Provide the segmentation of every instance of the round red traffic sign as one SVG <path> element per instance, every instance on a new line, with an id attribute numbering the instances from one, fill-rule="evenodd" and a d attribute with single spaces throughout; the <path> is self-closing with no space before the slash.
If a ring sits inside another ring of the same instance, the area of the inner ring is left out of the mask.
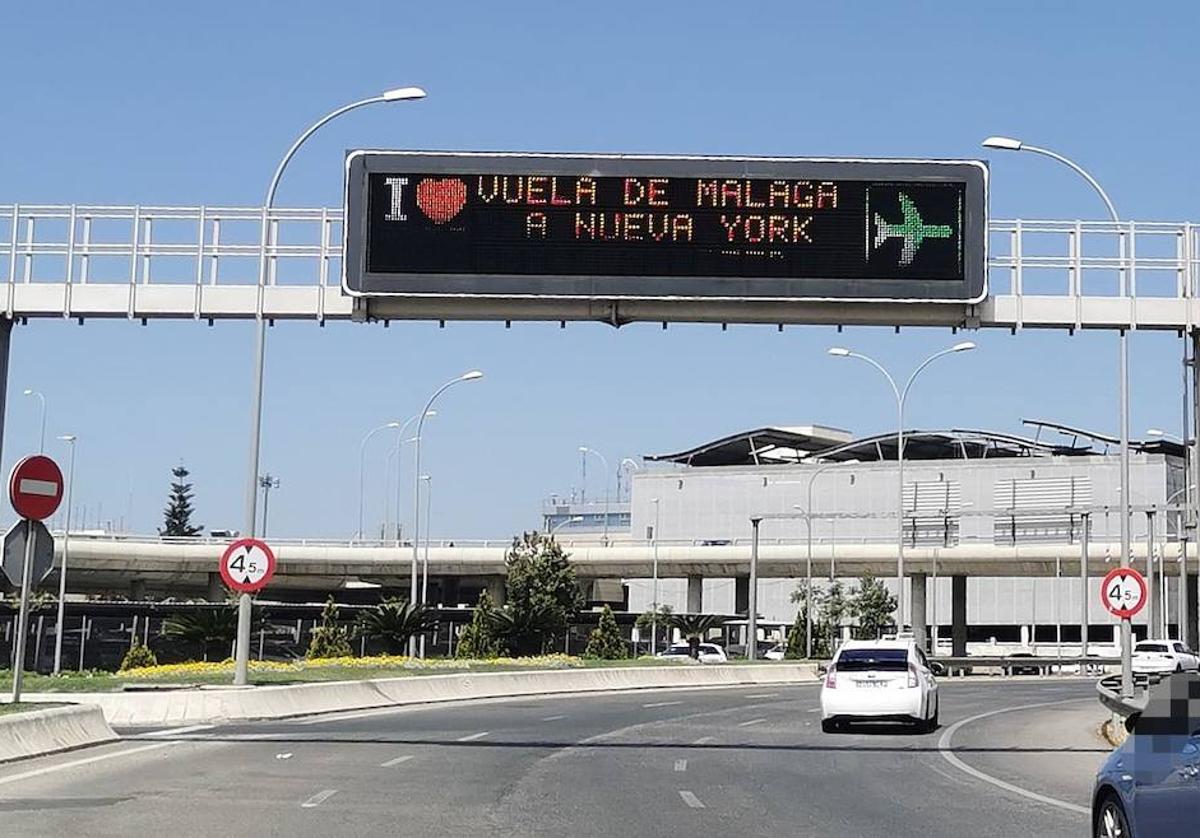
<path id="1" fill-rule="evenodd" d="M 1100 589 L 1101 599 L 1106 609 L 1115 616 L 1125 619 L 1130 619 L 1142 609 L 1147 601 L 1148 591 L 1145 580 L 1139 572 L 1131 568 L 1118 568 L 1113 569 L 1105 576 Z"/>
<path id="2" fill-rule="evenodd" d="M 231 543 L 224 552 L 220 561 L 219 572 L 226 585 L 233 590 L 250 594 L 266 586 L 275 573 L 276 561 L 274 553 L 265 542 L 252 538 L 244 538 Z"/>
<path id="3" fill-rule="evenodd" d="M 50 458 L 40 454 L 26 457 L 16 464 L 10 476 L 9 484 L 10 498 L 13 507 L 20 517 L 40 521 L 49 518 L 58 508 L 63 497 L 64 483 L 62 473 L 57 464 Z"/>

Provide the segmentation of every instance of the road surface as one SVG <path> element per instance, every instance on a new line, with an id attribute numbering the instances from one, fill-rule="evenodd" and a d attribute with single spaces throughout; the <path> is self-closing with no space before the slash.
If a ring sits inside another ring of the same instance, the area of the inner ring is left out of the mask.
<path id="1" fill-rule="evenodd" d="M 445 836 L 500 835 L 545 836 L 677 835 L 690 836 L 834 836 L 950 838 L 1025 835 L 1049 838 L 1086 835 L 1090 780 L 1106 749 L 1088 728 L 1103 716 L 1090 681 L 943 682 L 941 730 L 924 736 L 893 725 L 829 735 L 820 733 L 817 685 L 649 692 L 475 702 L 226 726 L 156 735 L 142 730 L 119 743 L 0 767 L 0 812 L 6 836 Z"/>

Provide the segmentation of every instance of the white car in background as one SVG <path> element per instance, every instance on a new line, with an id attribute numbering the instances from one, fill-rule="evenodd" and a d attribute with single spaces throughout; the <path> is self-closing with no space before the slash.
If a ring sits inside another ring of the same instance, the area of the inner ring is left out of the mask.
<path id="1" fill-rule="evenodd" d="M 1200 670 L 1200 658 L 1179 641 L 1167 640 L 1142 640 L 1135 645 L 1132 654 L 1132 668 L 1135 673 L 1170 673 Z"/>
<path id="2" fill-rule="evenodd" d="M 864 641 L 847 641 L 839 648 L 829 666 L 820 695 L 823 732 L 831 733 L 854 721 L 906 721 L 915 723 L 921 732 L 930 732 L 938 727 L 940 703 L 937 684 L 924 653 L 911 639 Z"/>
<path id="3" fill-rule="evenodd" d="M 728 657 L 722 648 L 714 644 L 701 642 L 698 649 L 698 662 L 703 663 L 727 663 Z M 686 642 L 673 645 L 663 652 L 659 653 L 658 657 L 671 660 L 691 660 L 691 652 L 690 647 Z"/>

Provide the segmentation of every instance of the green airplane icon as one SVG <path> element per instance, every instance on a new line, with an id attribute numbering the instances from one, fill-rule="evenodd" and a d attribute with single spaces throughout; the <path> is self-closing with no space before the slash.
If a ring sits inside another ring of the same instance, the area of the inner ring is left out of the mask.
<path id="1" fill-rule="evenodd" d="M 878 249 L 888 239 L 900 237 L 903 241 L 899 262 L 900 266 L 910 266 L 918 250 L 926 238 L 941 239 L 952 237 L 953 231 L 950 225 L 933 225 L 924 223 L 915 204 L 907 194 L 899 193 L 899 200 L 904 222 L 896 224 L 886 221 L 879 213 L 875 213 L 876 234 L 874 240 L 874 248 Z"/>

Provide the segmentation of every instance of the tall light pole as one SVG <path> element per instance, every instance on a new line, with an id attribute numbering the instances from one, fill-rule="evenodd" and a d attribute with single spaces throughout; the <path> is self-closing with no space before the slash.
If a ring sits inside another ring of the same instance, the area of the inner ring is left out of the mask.
<path id="1" fill-rule="evenodd" d="M 422 564 L 421 604 L 428 604 L 429 555 L 431 535 L 430 519 L 431 515 L 432 493 L 432 478 L 430 474 L 420 476 L 420 480 L 426 484 L 426 495 L 425 540 Z M 420 639 L 420 657 L 425 658 L 425 636 L 422 632 Z"/>
<path id="2" fill-rule="evenodd" d="M 364 534 L 364 502 L 365 488 L 364 484 L 365 478 L 365 452 L 368 441 L 378 433 L 388 429 L 401 427 L 401 422 L 393 421 L 377 427 L 368 432 L 363 438 L 360 445 L 358 512 L 358 521 L 357 538 L 362 541 Z"/>
<path id="3" fill-rule="evenodd" d="M 840 462 L 822 464 L 808 477 L 807 494 L 807 504 L 803 509 L 806 531 L 806 659 L 812 660 L 813 598 L 812 583 L 813 579 L 812 568 L 812 552 L 813 548 L 812 527 L 813 489 L 816 478 L 825 471 L 848 464 Z M 832 559 L 831 558 L 830 573 L 830 582 L 834 581 Z M 801 509 L 797 504 L 792 508 Z"/>
<path id="4" fill-rule="evenodd" d="M 420 461 L 423 424 L 437 398 L 450 387 L 465 382 L 481 379 L 484 374 L 478 370 L 472 370 L 445 383 L 432 394 L 424 408 L 419 414 L 414 444 L 414 493 L 413 538 L 410 591 L 412 601 L 416 601 L 418 590 L 417 570 L 418 566 L 418 547 L 420 532 L 420 492 L 421 476 Z M 409 656 L 414 656 L 417 649 L 415 636 L 409 638 Z"/>
<path id="5" fill-rule="evenodd" d="M 632 471 L 640 470 L 640 466 L 636 461 L 628 457 L 624 457 L 618 465 L 617 477 L 618 475 L 618 495 L 617 502 L 621 503 L 620 480 L 620 476 L 623 470 L 627 476 L 625 486 L 626 499 L 631 501 L 632 477 Z"/>
<path id="6" fill-rule="evenodd" d="M 69 459 L 65 501 L 66 505 L 66 517 L 63 538 L 63 553 L 60 567 L 59 588 L 56 623 L 54 662 L 53 674 L 57 675 L 61 673 L 62 647 L 65 619 L 66 578 L 69 554 L 70 520 L 74 472 L 76 435 L 67 434 L 57 437 L 69 445 Z"/>
<path id="7" fill-rule="evenodd" d="M 280 486 L 280 480 L 268 473 L 259 478 L 259 484 L 263 491 L 263 512 L 261 533 L 264 539 L 267 534 L 269 499 L 269 494 L 272 489 L 278 489 Z"/>
<path id="8" fill-rule="evenodd" d="M 393 456 L 396 461 L 395 486 L 395 529 L 397 546 L 399 546 L 402 528 L 401 515 L 402 469 L 402 462 L 403 444 L 408 443 L 415 443 L 415 437 L 405 439 L 405 433 L 410 425 L 419 419 L 419 415 L 413 415 L 401 424 L 394 449 L 390 453 L 385 464 L 385 469 L 389 469 Z M 428 419 L 437 415 L 437 410 L 430 410 L 425 414 Z M 385 508 L 387 503 L 386 493 L 387 489 L 387 482 L 385 478 Z M 387 514 L 385 510 L 385 530 Z"/>
<path id="9" fill-rule="evenodd" d="M 598 451 L 592 448 L 585 446 L 580 446 L 578 450 L 585 456 L 590 453 L 598 457 L 604 466 L 605 473 L 604 511 L 603 534 L 603 541 L 606 547 L 608 542 L 609 516 L 609 485 L 611 476 L 607 459 Z"/>
<path id="10" fill-rule="evenodd" d="M 581 516 L 573 516 L 568 518 L 567 518 L 554 525 L 548 530 L 548 534 L 553 535 L 562 527 L 569 524 L 581 522 L 585 519 Z"/>
<path id="11" fill-rule="evenodd" d="M 1018 139 L 993 135 L 982 142 L 983 147 L 996 150 L 1029 152 L 1053 159 L 1072 170 L 1087 182 L 1102 200 L 1114 225 L 1118 225 L 1119 258 L 1121 266 L 1119 273 L 1123 275 L 1126 249 L 1124 235 L 1119 228 L 1120 218 L 1112 201 L 1096 179 L 1078 164 L 1057 152 L 1025 143 Z M 1119 417 L 1121 486 L 1132 486 L 1130 475 L 1128 342 L 1126 329 L 1119 330 Z M 1132 674 L 1131 621 L 1123 620 L 1121 624 L 1122 666 L 1122 693 L 1127 697 L 1132 696 L 1133 686 Z M 1121 567 L 1126 568 L 1130 566 L 1131 537 L 1130 533 L 1131 491 L 1122 496 L 1120 520 Z"/>
<path id="12" fill-rule="evenodd" d="M 252 423 L 245 496 L 245 523 L 247 536 L 253 537 L 255 533 L 262 419 L 266 332 L 266 318 L 262 310 L 262 301 L 268 277 L 267 247 L 269 239 L 270 215 L 280 180 L 289 162 L 306 140 L 327 123 L 341 115 L 358 108 L 377 103 L 406 101 L 424 98 L 427 94 L 420 87 L 403 87 L 385 91 L 381 94 L 347 104 L 327 114 L 307 128 L 294 142 L 279 162 L 267 190 L 260 236 L 260 258 L 258 282 L 259 304 L 256 327 L 253 383 L 251 402 Z M 251 613 L 251 599 L 249 593 L 239 596 L 238 627 L 235 660 L 234 685 L 245 685 L 248 677 Z"/>
<path id="13" fill-rule="evenodd" d="M 827 353 L 835 357 L 853 358 L 866 362 L 880 372 L 888 382 L 895 396 L 897 404 L 897 468 L 898 476 L 897 499 L 898 524 L 897 549 L 897 575 L 898 585 L 897 630 L 902 631 L 905 624 L 911 622 L 908 618 L 904 596 L 904 481 L 903 474 L 904 452 L 904 409 L 910 389 L 918 375 L 929 365 L 940 358 L 955 353 L 974 350 L 977 344 L 969 341 L 964 341 L 932 354 L 920 363 L 908 378 L 903 388 L 899 388 L 894 378 L 882 365 L 868 356 L 840 347 L 830 348 Z M 917 636 L 924 636 L 924 615 L 922 615 L 922 628 Z"/>
<path id="14" fill-rule="evenodd" d="M 23 390 L 23 394 L 27 396 L 36 396 L 40 402 L 40 420 L 39 453 L 44 453 L 45 447 L 45 434 L 47 410 L 47 405 L 46 400 L 43 394 L 36 390 L 27 388 Z"/>
<path id="15" fill-rule="evenodd" d="M 658 547 L 660 535 L 660 499 L 656 497 L 652 499 L 655 511 L 655 520 L 653 536 L 652 583 L 651 639 L 651 646 L 650 651 L 651 655 L 656 654 L 657 644 L 657 622 L 659 606 Z"/>

